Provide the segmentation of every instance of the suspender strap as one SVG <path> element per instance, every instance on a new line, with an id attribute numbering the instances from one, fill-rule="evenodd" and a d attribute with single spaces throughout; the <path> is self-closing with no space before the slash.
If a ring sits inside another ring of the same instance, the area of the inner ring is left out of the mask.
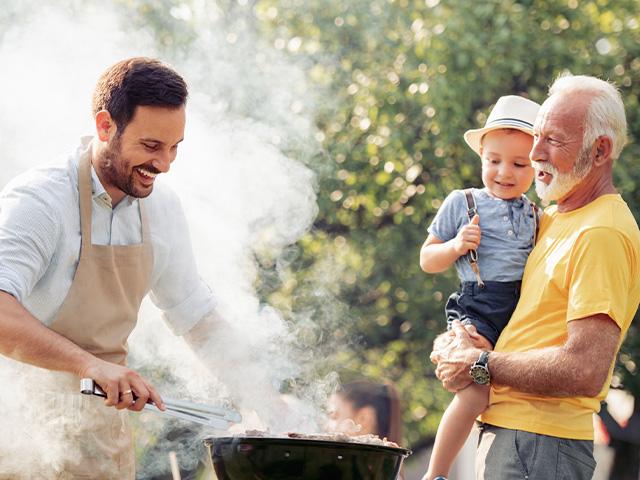
<path id="1" fill-rule="evenodd" d="M 481 278 L 478 263 L 478 255 L 477 250 L 471 248 L 466 255 L 467 259 L 469 262 L 472 270 L 476 276 L 478 285 L 482 288 L 484 287 L 484 283 Z M 472 189 L 468 188 L 463 190 L 467 205 L 467 212 L 469 223 L 477 213 L 477 206 L 472 193 Z M 524 197 L 531 207 L 533 215 L 534 225 L 535 226 L 532 240 L 533 246 L 535 246 L 539 229 L 539 222 L 540 212 L 539 208 L 535 203 L 530 201 L 528 198 Z"/>
<path id="2" fill-rule="evenodd" d="M 529 202 L 531 206 L 533 214 L 534 224 L 535 228 L 534 229 L 533 240 L 532 242 L 534 247 L 535 247 L 539 231 L 540 215 L 540 210 L 538 206 L 533 202 L 527 199 Z"/>
<path id="3" fill-rule="evenodd" d="M 540 215 L 540 209 L 535 203 L 530 200 L 523 194 L 522 199 L 530 205 L 532 211 L 534 224 L 534 229 L 532 241 L 532 245 L 535 247 L 539 231 Z"/>
<path id="4" fill-rule="evenodd" d="M 464 190 L 468 210 L 467 211 L 469 221 L 471 221 L 473 217 L 477 214 L 477 209 L 475 201 L 475 198 L 473 197 L 472 190 L 468 188 Z"/>
<path id="5" fill-rule="evenodd" d="M 481 278 L 478 263 L 478 255 L 476 249 L 470 249 L 466 255 L 469 262 L 472 270 L 476 276 L 477 282 L 480 287 L 484 289 L 484 283 Z M 467 204 L 467 214 L 470 222 L 477 213 L 477 208 L 475 200 L 472 193 L 472 189 L 464 189 L 464 192 Z"/>

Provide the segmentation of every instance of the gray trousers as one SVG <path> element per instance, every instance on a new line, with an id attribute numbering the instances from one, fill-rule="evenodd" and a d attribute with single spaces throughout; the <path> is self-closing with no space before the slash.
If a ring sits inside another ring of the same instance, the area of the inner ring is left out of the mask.
<path id="1" fill-rule="evenodd" d="M 593 441 L 566 439 L 516 430 L 507 429 L 480 423 L 480 435 L 476 459 L 476 480 L 513 480 L 517 479 L 534 480 L 591 480 L 596 464 L 593 455 Z"/>

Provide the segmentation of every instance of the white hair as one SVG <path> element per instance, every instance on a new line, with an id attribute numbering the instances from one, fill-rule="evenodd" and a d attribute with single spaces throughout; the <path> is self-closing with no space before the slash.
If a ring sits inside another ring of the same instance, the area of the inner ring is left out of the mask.
<path id="1" fill-rule="evenodd" d="M 551 86 L 548 95 L 580 93 L 591 97 L 585 120 L 582 150 L 590 149 L 597 138 L 604 135 L 612 139 L 612 156 L 614 160 L 618 158 L 627 140 L 627 125 L 623 102 L 620 93 L 614 84 L 591 76 L 566 74 L 558 77 Z"/>

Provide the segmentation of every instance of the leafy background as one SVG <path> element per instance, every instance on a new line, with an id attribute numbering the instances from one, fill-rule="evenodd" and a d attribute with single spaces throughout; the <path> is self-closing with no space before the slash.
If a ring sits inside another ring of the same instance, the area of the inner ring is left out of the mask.
<path id="1" fill-rule="evenodd" d="M 333 291 L 349 308 L 354 324 L 333 334 L 357 337 L 356 348 L 337 356 L 344 378 L 362 375 L 395 380 L 402 393 L 407 442 L 413 447 L 431 439 L 448 396 L 442 392 L 426 359 L 434 336 L 443 329 L 443 301 L 456 284 L 455 272 L 429 277 L 418 269 L 418 252 L 429 222 L 449 190 L 479 184 L 480 166 L 474 153 L 463 143 L 462 132 L 482 124 L 495 99 L 504 94 L 523 94 L 541 103 L 552 80 L 562 72 L 593 75 L 613 81 L 621 88 L 629 123 L 629 143 L 616 166 L 616 185 L 638 219 L 638 171 L 633 166 L 640 152 L 635 140 L 639 133 L 637 80 L 640 67 L 639 5 L 634 1 L 436 1 L 257 1 L 256 10 L 265 34 L 277 44 L 297 46 L 289 54 L 307 58 L 309 76 L 331 101 L 321 104 L 315 121 L 330 167 L 320 172 L 319 191 L 320 212 L 313 231 L 300 241 L 301 255 L 291 266 L 292 285 L 284 290 L 296 303 L 310 300 L 296 293 L 318 265 L 332 261 L 340 275 Z M 614 382 L 640 397 L 640 377 L 636 374 L 640 344 L 637 324 L 633 326 L 623 347 Z M 282 289 L 269 295 L 276 302 L 283 293 Z"/>
<path id="2" fill-rule="evenodd" d="M 308 108 L 315 126 L 314 139 L 282 143 L 287 155 L 303 160 L 317 175 L 318 214 L 313 229 L 275 258 L 272 252 L 255 250 L 259 271 L 255 286 L 263 302 L 277 308 L 292 323 L 306 317 L 310 326 L 297 331 L 323 360 L 316 375 L 337 371 L 344 382 L 361 376 L 395 381 L 403 399 L 406 446 L 416 449 L 432 442 L 441 414 L 450 398 L 435 378 L 432 365 L 427 361 L 433 339 L 444 328 L 443 302 L 457 284 L 454 271 L 436 276 L 423 274 L 418 265 L 418 255 L 428 224 L 450 189 L 480 185 L 480 165 L 476 156 L 463 142 L 462 132 L 483 124 L 494 101 L 503 94 L 523 94 L 541 103 L 552 80 L 563 72 L 594 75 L 615 82 L 623 93 L 629 128 L 629 143 L 615 167 L 616 184 L 637 218 L 640 213 L 640 172 L 638 168 L 640 124 L 638 105 L 640 61 L 640 4 L 635 0 L 374 0 L 112 0 L 115 6 L 126 13 L 131 26 L 150 31 L 162 57 L 177 64 L 189 58 L 190 50 L 200 33 L 199 17 L 189 12 L 215 12 L 218 28 L 226 30 L 229 47 L 244 37 L 267 44 L 303 70 L 307 87 L 290 106 L 295 111 Z M 622 348 L 613 383 L 640 400 L 640 331 L 636 319 Z M 229 91 L 237 115 L 249 115 L 257 98 L 235 100 Z M 15 9 L 0 12 L 0 39 L 17 14 Z M 251 73 L 257 82 L 268 80 L 259 67 Z M 83 2 L 68 0 L 75 9 L 83 8 Z"/>
<path id="3" fill-rule="evenodd" d="M 312 88 L 305 93 L 313 100 L 317 148 L 312 155 L 300 149 L 300 157 L 317 172 L 319 213 L 312 230 L 286 252 L 286 263 L 256 253 L 262 268 L 256 285 L 263 299 L 287 315 L 306 310 L 322 329 L 315 346 L 346 341 L 350 348 L 331 354 L 323 368 L 338 371 L 343 381 L 362 376 L 394 380 L 403 397 L 406 444 L 413 449 L 431 442 L 442 412 L 451 397 L 440 386 L 427 359 L 434 337 L 444 329 L 443 302 L 457 284 L 454 271 L 437 276 L 425 275 L 418 266 L 418 255 L 428 224 L 450 189 L 479 185 L 480 165 L 475 155 L 463 142 L 462 132 L 482 124 L 495 100 L 503 94 L 521 94 L 541 103 L 552 80 L 563 72 L 593 75 L 616 82 L 625 101 L 630 140 L 615 168 L 616 184 L 637 218 L 640 211 L 639 170 L 635 167 L 640 151 L 636 138 L 640 135 L 638 108 L 640 57 L 640 6 L 636 0 L 489 0 L 477 3 L 464 0 L 270 0 L 227 2 L 217 4 L 231 20 L 239 10 L 252 31 L 303 67 Z M 180 47 L 187 56 L 190 37 L 188 22 L 171 20 L 157 13 L 179 4 L 166 0 L 162 9 L 157 2 L 132 1 L 122 2 L 139 11 L 141 22 L 152 22 L 173 56 Z M 640 334 L 635 321 L 622 348 L 613 383 L 640 398 Z"/>

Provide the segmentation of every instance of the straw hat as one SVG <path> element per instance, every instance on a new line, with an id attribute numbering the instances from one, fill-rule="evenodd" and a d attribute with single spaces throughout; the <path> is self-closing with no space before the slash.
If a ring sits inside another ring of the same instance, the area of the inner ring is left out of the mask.
<path id="1" fill-rule="evenodd" d="M 480 155 L 481 138 L 492 130 L 508 128 L 520 130 L 533 136 L 533 125 L 540 106 L 539 104 L 523 97 L 512 95 L 507 95 L 499 98 L 487 119 L 485 126 L 482 128 L 465 131 L 464 138 L 467 143 L 474 151 Z"/>

